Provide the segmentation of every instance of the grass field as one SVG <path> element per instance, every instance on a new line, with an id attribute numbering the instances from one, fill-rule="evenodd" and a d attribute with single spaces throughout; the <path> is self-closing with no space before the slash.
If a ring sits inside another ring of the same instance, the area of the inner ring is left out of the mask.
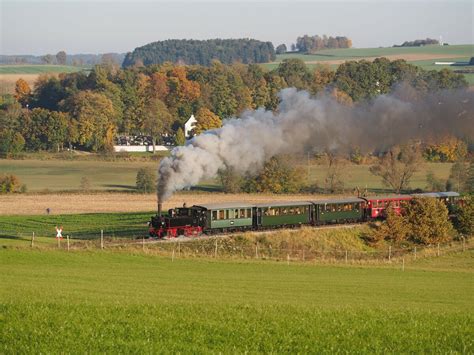
<path id="1" fill-rule="evenodd" d="M 85 67 L 81 67 L 65 65 L 0 65 L 0 74 L 33 74 L 56 73 L 70 73 L 80 71 L 87 68 Z"/>
<path id="2" fill-rule="evenodd" d="M 115 162 L 93 161 L 61 161 L 53 160 L 49 161 L 31 160 L 0 160 L 0 173 L 12 173 L 18 176 L 22 182 L 26 184 L 29 191 L 34 192 L 46 190 L 52 191 L 79 190 L 82 176 L 87 176 L 90 181 L 92 189 L 103 191 L 133 191 L 136 179 L 136 174 L 139 168 L 146 167 L 157 169 L 159 162 Z M 368 165 L 350 165 L 345 169 L 344 178 L 346 188 L 351 189 L 358 187 L 376 190 L 384 188 L 379 178 L 370 174 Z M 426 174 L 428 170 L 432 170 L 438 178 L 445 180 L 448 179 L 451 163 L 425 163 L 413 177 L 411 188 L 424 188 L 426 184 Z M 309 182 L 312 186 L 316 183 L 322 187 L 325 178 L 326 168 L 313 162 L 310 166 Z M 219 182 L 215 180 L 201 182 L 201 189 L 219 190 L 220 186 Z M 307 165 L 301 165 L 307 171 Z"/>
<path id="3" fill-rule="evenodd" d="M 9 248 L 0 250 L 1 353 L 132 353 L 201 353 L 205 352 L 222 353 L 264 352 L 285 353 L 454 353 L 470 353 L 474 352 L 473 301 L 474 288 L 473 271 L 474 252 L 470 251 L 406 265 L 405 272 L 391 267 L 348 267 L 320 266 L 271 262 L 242 262 L 181 259 L 172 261 L 167 258 L 120 252 L 80 252 L 40 251 Z"/>

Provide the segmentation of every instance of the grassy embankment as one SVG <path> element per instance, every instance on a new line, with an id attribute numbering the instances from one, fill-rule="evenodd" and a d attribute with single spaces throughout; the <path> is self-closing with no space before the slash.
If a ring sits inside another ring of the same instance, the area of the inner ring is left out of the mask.
<path id="1" fill-rule="evenodd" d="M 347 267 L 319 266 L 270 262 L 246 262 L 175 259 L 132 253 L 104 252 L 74 252 L 26 250 L 8 248 L 0 250 L 1 349 L 3 353 L 113 352 L 288 352 L 317 353 L 321 352 L 432 353 L 470 353 L 474 351 L 473 310 L 473 251 L 408 264 L 404 271 L 391 267 Z"/>
<path id="2" fill-rule="evenodd" d="M 300 58 L 312 67 L 318 64 L 329 64 L 333 69 L 337 69 L 338 65 L 345 61 L 350 60 L 372 59 L 376 57 L 386 57 L 391 60 L 398 59 L 405 59 L 410 63 L 417 65 L 426 70 L 440 70 L 444 68 L 448 68 L 452 70 L 468 68 L 472 68 L 472 66 L 454 66 L 434 65 L 435 61 L 450 62 L 469 62 L 470 58 L 474 55 L 474 45 L 462 45 L 440 46 L 434 45 L 434 46 L 395 48 L 396 47 L 378 48 L 360 48 L 338 49 L 322 50 L 318 54 L 310 55 L 306 55 L 294 53 L 278 55 L 275 62 L 264 64 L 264 66 L 270 69 L 277 67 L 280 62 L 288 58 Z M 474 74 L 464 74 L 471 86 L 474 86 Z"/>
<path id="3" fill-rule="evenodd" d="M 86 176 L 91 184 L 91 189 L 103 191 L 134 191 L 137 170 L 142 167 L 149 167 L 156 170 L 159 162 L 145 161 L 122 161 L 110 162 L 106 161 L 68 160 L 0 160 L 0 172 L 12 173 L 18 176 L 22 182 L 26 184 L 29 192 L 39 192 L 44 190 L 57 191 L 79 190 L 82 177 Z M 346 188 L 350 190 L 356 187 L 377 191 L 385 188 L 378 177 L 372 175 L 369 171 L 369 165 L 348 165 L 344 172 L 344 180 Z M 426 188 L 426 174 L 430 169 L 439 178 L 444 180 L 448 179 L 451 163 L 427 163 L 422 166 L 412 179 L 411 188 Z M 326 171 L 325 166 L 310 162 L 308 184 L 323 187 Z M 218 180 L 202 181 L 198 188 L 202 190 L 218 191 L 221 187 Z M 307 172 L 306 160 L 303 160 L 302 168 Z"/>

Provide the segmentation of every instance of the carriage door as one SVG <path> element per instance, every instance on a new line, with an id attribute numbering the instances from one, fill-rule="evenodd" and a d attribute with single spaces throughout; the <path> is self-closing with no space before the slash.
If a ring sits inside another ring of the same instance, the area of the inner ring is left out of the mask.
<path id="1" fill-rule="evenodd" d="M 253 208 L 253 225 L 256 226 L 260 226 L 262 221 L 262 213 L 261 208 Z"/>

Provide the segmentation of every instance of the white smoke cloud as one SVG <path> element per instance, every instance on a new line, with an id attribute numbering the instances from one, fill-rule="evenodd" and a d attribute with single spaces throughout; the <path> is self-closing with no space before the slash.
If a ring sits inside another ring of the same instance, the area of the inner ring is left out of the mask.
<path id="1" fill-rule="evenodd" d="M 467 91 L 438 93 L 421 98 L 408 94 L 409 88 L 401 86 L 392 95 L 382 95 L 370 102 L 350 107 L 341 104 L 328 95 L 322 95 L 315 98 L 308 93 L 291 88 L 282 90 L 280 94 L 281 102 L 278 113 L 263 110 L 245 111 L 240 118 L 227 119 L 221 128 L 205 132 L 187 142 L 185 146 L 176 147 L 169 157 L 162 159 L 159 168 L 158 198 L 161 203 L 171 196 L 173 192 L 198 184 L 201 180 L 215 177 L 219 169 L 230 167 L 240 174 L 257 172 L 274 155 L 296 153 L 311 149 L 347 150 L 356 145 L 363 150 L 376 149 L 385 149 L 395 144 L 403 143 L 410 139 L 438 136 L 447 133 L 470 138 L 474 137 L 474 106 L 473 93 Z"/>

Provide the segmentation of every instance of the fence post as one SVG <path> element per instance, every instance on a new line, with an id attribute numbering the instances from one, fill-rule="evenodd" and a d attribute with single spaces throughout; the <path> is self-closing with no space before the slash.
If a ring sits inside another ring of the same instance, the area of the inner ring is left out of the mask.
<path id="1" fill-rule="evenodd" d="M 437 255 L 439 258 L 440 254 L 440 243 L 438 243 L 437 246 Z"/>
<path id="2" fill-rule="evenodd" d="M 175 254 L 175 248 L 173 245 L 172 258 L 172 262 L 174 262 Z"/>
<path id="3" fill-rule="evenodd" d="M 180 256 L 180 241 L 178 241 L 178 256 Z"/>
<path id="4" fill-rule="evenodd" d="M 258 242 L 256 243 L 255 252 L 255 256 L 258 260 Z"/>
<path id="5" fill-rule="evenodd" d="M 348 261 L 348 252 L 349 251 L 345 250 L 345 262 L 347 265 Z"/>
<path id="6" fill-rule="evenodd" d="M 290 265 L 290 256 L 291 255 L 287 254 L 287 265 Z"/>
<path id="7" fill-rule="evenodd" d="M 217 258 L 218 246 L 218 240 L 216 237 L 215 244 L 215 250 L 214 257 Z"/>
<path id="8" fill-rule="evenodd" d="M 103 231 L 101 228 L 101 249 L 104 249 L 104 244 L 103 235 Z"/>
<path id="9" fill-rule="evenodd" d="M 405 269 L 405 259 L 403 256 L 402 261 L 402 271 L 406 270 Z"/>
<path id="10" fill-rule="evenodd" d="M 389 263 L 391 260 L 391 246 L 389 246 L 388 257 Z"/>
<path id="11" fill-rule="evenodd" d="M 60 247 L 60 238 L 57 238 L 57 245 L 59 249 Z"/>
<path id="12" fill-rule="evenodd" d="M 69 252 L 70 248 L 70 244 L 69 235 L 67 235 L 67 249 Z"/>
<path id="13" fill-rule="evenodd" d="M 464 253 L 465 249 L 465 240 L 464 236 L 461 235 L 462 241 L 462 250 Z M 34 236 L 34 233 L 33 234 Z"/>
<path id="14" fill-rule="evenodd" d="M 305 260 L 305 249 L 303 249 L 303 253 L 302 257 L 303 263 Z"/>
<path id="15" fill-rule="evenodd" d="M 35 233 L 34 231 L 32 234 L 31 245 L 31 247 L 34 247 Z"/>
<path id="16" fill-rule="evenodd" d="M 144 252 L 145 250 L 145 239 L 146 238 L 142 237 L 142 248 Z"/>
<path id="17" fill-rule="evenodd" d="M 417 249 L 415 245 L 414 250 L 414 260 L 418 259 L 417 258 Z"/>

